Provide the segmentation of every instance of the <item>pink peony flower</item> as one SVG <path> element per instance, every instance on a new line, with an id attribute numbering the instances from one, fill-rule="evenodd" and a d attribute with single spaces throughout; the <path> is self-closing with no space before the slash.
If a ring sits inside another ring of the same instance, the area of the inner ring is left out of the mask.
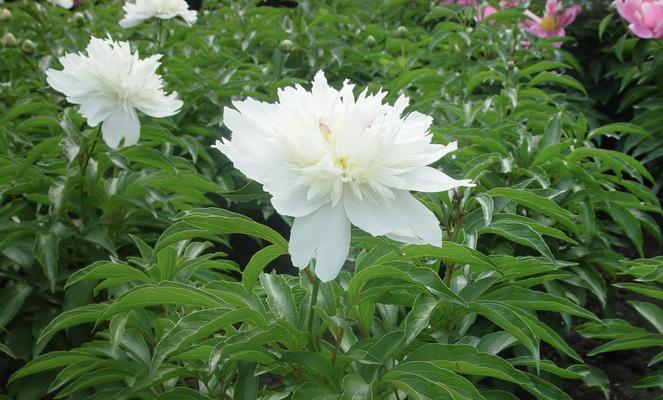
<path id="1" fill-rule="evenodd" d="M 540 38 L 551 37 L 560 37 L 565 36 L 565 28 L 573 22 L 582 9 L 577 5 L 573 5 L 565 9 L 563 7 L 560 0 L 547 0 L 543 18 L 536 15 L 529 10 L 525 11 L 525 15 L 529 18 L 520 27 Z M 557 47 L 561 47 L 561 42 L 557 42 L 553 44 Z"/>
<path id="2" fill-rule="evenodd" d="M 616 6 L 618 11 L 622 18 L 629 22 L 629 30 L 635 35 L 641 38 L 650 39 L 650 38 L 657 39 L 663 38 L 663 0 L 616 0 Z"/>

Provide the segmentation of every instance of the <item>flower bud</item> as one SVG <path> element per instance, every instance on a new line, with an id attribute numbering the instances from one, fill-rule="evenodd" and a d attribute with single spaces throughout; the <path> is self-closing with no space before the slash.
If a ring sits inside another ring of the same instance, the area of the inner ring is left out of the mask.
<path id="1" fill-rule="evenodd" d="M 374 36 L 370 35 L 366 38 L 366 44 L 371 45 L 375 44 L 376 42 L 376 40 Z"/>
<path id="2" fill-rule="evenodd" d="M 285 39 L 281 41 L 280 45 L 281 49 L 287 52 L 291 51 L 294 45 L 292 41 L 288 39 Z"/>
<path id="3" fill-rule="evenodd" d="M 7 47 L 12 47 L 17 45 L 17 41 L 15 37 L 12 33 L 6 32 L 0 39 L 0 44 Z"/>
<path id="4" fill-rule="evenodd" d="M 23 41 L 21 45 L 21 49 L 24 53 L 31 54 L 33 53 L 37 46 L 34 42 L 28 39 L 27 39 Z"/>
<path id="5" fill-rule="evenodd" d="M 403 26 L 399 26 L 396 31 L 397 35 L 401 36 L 405 34 L 408 30 L 407 27 Z"/>
<path id="6" fill-rule="evenodd" d="M 81 12 L 75 12 L 72 16 L 72 20 L 75 25 L 78 26 L 83 26 L 85 22 L 86 18 L 84 14 Z"/>
<path id="7" fill-rule="evenodd" d="M 0 9 L 0 21 L 4 21 L 9 20 L 12 16 L 12 14 L 10 10 L 5 8 L 1 8 L 3 9 Z"/>

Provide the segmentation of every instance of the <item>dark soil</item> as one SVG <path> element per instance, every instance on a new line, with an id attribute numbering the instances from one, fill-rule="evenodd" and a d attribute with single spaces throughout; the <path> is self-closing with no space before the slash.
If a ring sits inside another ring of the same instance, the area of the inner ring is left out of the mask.
<path id="1" fill-rule="evenodd" d="M 653 400 L 663 393 L 659 388 L 637 389 L 632 386 L 637 382 L 657 370 L 656 366 L 647 367 L 648 362 L 662 349 L 658 348 L 646 348 L 605 353 L 590 357 L 586 354 L 606 341 L 583 338 L 575 331 L 567 339 L 569 344 L 582 356 L 585 362 L 603 371 L 608 377 L 610 384 L 610 400 Z M 652 302 L 651 298 L 642 297 L 630 292 L 615 292 L 611 302 L 612 310 L 602 313 L 597 310 L 590 310 L 602 318 L 618 318 L 633 324 L 653 331 L 652 327 L 626 303 L 630 300 L 640 300 Z M 604 397 L 598 389 L 586 387 L 576 381 L 569 381 L 564 390 L 575 400 L 597 400 Z"/>

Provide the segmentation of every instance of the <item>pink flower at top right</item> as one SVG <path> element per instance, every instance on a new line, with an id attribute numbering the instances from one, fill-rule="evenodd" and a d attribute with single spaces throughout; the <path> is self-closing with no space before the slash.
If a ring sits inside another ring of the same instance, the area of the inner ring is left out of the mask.
<path id="1" fill-rule="evenodd" d="M 616 7 L 621 17 L 629 23 L 629 30 L 635 35 L 641 38 L 650 39 L 658 39 L 663 38 L 663 0 L 616 0 Z"/>
<path id="2" fill-rule="evenodd" d="M 561 37 L 565 36 L 565 28 L 573 22 L 582 9 L 579 5 L 573 5 L 567 8 L 564 8 L 561 1 L 557 0 L 547 0 L 543 17 L 540 17 L 528 10 L 524 12 L 528 19 L 520 27 L 538 37 L 544 38 L 549 37 Z M 557 42 L 553 44 L 557 47 L 561 47 L 561 42 Z"/>

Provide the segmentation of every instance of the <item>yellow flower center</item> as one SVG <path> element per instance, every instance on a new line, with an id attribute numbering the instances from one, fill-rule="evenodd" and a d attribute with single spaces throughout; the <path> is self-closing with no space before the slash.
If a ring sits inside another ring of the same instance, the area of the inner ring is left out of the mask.
<path id="1" fill-rule="evenodd" d="M 542 18 L 539 24 L 541 28 L 547 31 L 552 31 L 556 29 L 557 29 L 557 25 L 556 21 L 554 17 L 547 16 L 547 17 Z"/>

